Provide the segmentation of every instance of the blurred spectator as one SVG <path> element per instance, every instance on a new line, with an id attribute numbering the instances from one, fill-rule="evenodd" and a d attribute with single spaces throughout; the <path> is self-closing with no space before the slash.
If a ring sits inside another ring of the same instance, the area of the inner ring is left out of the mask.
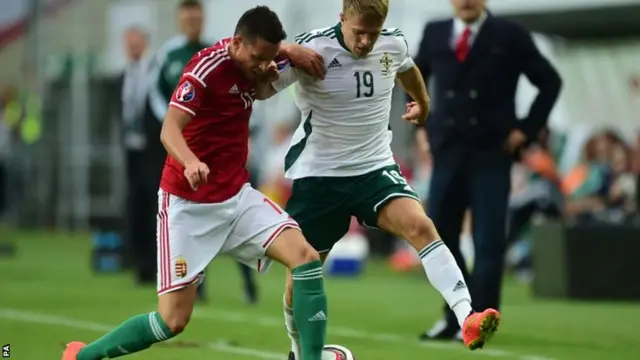
<path id="1" fill-rule="evenodd" d="M 542 214 L 554 218 L 560 216 L 563 203 L 559 187 L 560 181 L 560 175 L 557 169 L 557 160 L 549 150 L 550 132 L 545 128 L 540 134 L 538 142 L 522 152 L 522 158 L 521 163 L 514 164 L 512 168 L 512 189 L 509 201 L 507 235 L 507 244 L 511 245 L 521 236 L 534 214 Z"/>
<path id="2" fill-rule="evenodd" d="M 612 211 L 618 210 L 623 217 L 625 217 L 633 213 L 637 205 L 635 204 L 637 187 L 636 177 L 631 170 L 631 158 L 630 149 L 619 143 L 613 145 L 611 156 L 611 185 L 608 192 L 608 208 Z"/>
<path id="3" fill-rule="evenodd" d="M 204 12 L 201 2 L 196 0 L 182 0 L 178 6 L 177 13 L 177 20 L 180 34 L 166 41 L 157 52 L 154 62 L 155 71 L 151 79 L 151 89 L 149 101 L 152 116 L 161 122 L 167 111 L 169 101 L 173 92 L 179 81 L 183 69 L 193 55 L 204 48 L 213 45 L 202 40 L 202 34 L 204 19 Z"/>
<path id="4" fill-rule="evenodd" d="M 4 93 L 0 95 L 0 219 L 8 206 L 7 201 L 7 172 L 9 157 L 10 136 L 8 124 L 6 123 L 4 114 L 5 107 L 9 99 Z"/>
<path id="5" fill-rule="evenodd" d="M 157 165 L 158 161 L 154 162 L 150 161 L 152 154 L 157 152 L 157 140 L 160 136 L 154 136 L 154 131 L 149 131 L 149 127 L 157 124 L 150 124 L 146 121 L 144 114 L 148 90 L 150 63 L 147 52 L 148 41 L 146 32 L 142 28 L 133 27 L 126 30 L 123 36 L 123 43 L 127 56 L 127 65 L 122 74 L 121 104 L 122 110 L 123 138 L 125 153 L 127 184 L 126 218 L 127 226 L 127 232 L 126 237 L 128 246 L 131 250 L 131 255 L 137 281 L 142 284 L 155 284 L 156 278 L 156 253 L 155 243 L 156 227 L 155 220 L 156 206 L 157 178 L 150 180 L 157 172 L 151 171 L 150 166 Z"/>
<path id="6" fill-rule="evenodd" d="M 632 161 L 633 161 L 633 166 L 632 164 L 633 171 L 636 175 L 636 213 L 640 216 L 640 133 L 636 136 L 635 148 Z"/>
<path id="7" fill-rule="evenodd" d="M 636 174 L 640 174 L 640 133 L 639 133 L 636 138 L 636 139 L 633 150 L 632 157 L 631 162 L 632 160 L 632 171 Z"/>
<path id="8" fill-rule="evenodd" d="M 122 108 L 122 117 L 124 128 L 124 142 L 125 148 L 129 151 L 140 151 L 145 147 L 147 139 L 144 133 L 143 122 L 144 108 L 146 99 L 148 92 L 148 83 L 150 62 L 147 54 L 148 42 L 147 33 L 141 28 L 134 27 L 127 29 L 124 33 L 123 40 L 127 56 L 127 63 L 122 76 L 122 90 L 121 94 Z"/>
<path id="9" fill-rule="evenodd" d="M 585 147 L 583 160 L 572 169 L 562 179 L 560 185 L 561 190 L 566 200 L 563 209 L 564 216 L 579 221 L 590 221 L 598 214 L 605 210 L 611 179 L 611 170 L 609 162 L 614 144 L 620 144 L 621 140 L 613 133 L 609 131 L 603 131 L 592 137 L 587 143 Z"/>

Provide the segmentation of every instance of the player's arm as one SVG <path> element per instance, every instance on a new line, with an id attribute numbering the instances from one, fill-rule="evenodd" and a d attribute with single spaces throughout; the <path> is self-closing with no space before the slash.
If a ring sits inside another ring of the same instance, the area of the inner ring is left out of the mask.
<path id="1" fill-rule="evenodd" d="M 290 60 L 291 64 L 313 78 L 324 80 L 327 70 L 325 66 L 323 57 L 311 48 L 297 43 L 293 43 L 291 44 L 283 44 L 280 49 L 280 53 L 276 61 L 281 60 Z"/>
<path id="2" fill-rule="evenodd" d="M 430 100 L 423 77 L 419 69 L 415 64 L 406 71 L 397 74 L 397 79 L 399 84 L 408 95 L 422 108 L 425 115 L 429 113 L 430 104 Z"/>
<path id="3" fill-rule="evenodd" d="M 265 100 L 270 98 L 276 94 L 277 92 L 274 88 L 271 83 L 267 82 L 267 83 L 258 83 L 255 89 L 256 93 L 255 98 L 257 100 Z"/>
<path id="4" fill-rule="evenodd" d="M 425 82 L 420 70 L 411 57 L 409 53 L 408 45 L 401 32 L 397 29 L 394 36 L 400 49 L 400 54 L 402 54 L 402 61 L 397 71 L 397 81 L 404 91 L 412 98 L 414 102 L 408 104 L 406 113 L 403 118 L 412 122 L 420 124 L 424 122 L 429 114 L 430 106 L 430 101 Z"/>
<path id="5" fill-rule="evenodd" d="M 183 136 L 182 132 L 184 128 L 193 117 L 197 114 L 200 109 L 204 99 L 206 90 L 205 82 L 191 73 L 193 66 L 197 65 L 198 61 L 192 61 L 186 66 L 182 76 L 171 97 L 168 110 L 164 120 L 161 132 L 161 141 L 170 156 L 172 157 L 185 167 L 189 164 L 199 160 L 189 148 Z"/>
<path id="6" fill-rule="evenodd" d="M 175 159 L 186 168 L 187 164 L 199 161 L 193 152 L 189 148 L 181 132 L 193 116 L 188 112 L 175 106 L 169 106 L 169 108 L 163 122 L 160 139 L 168 154 Z"/>
<path id="7" fill-rule="evenodd" d="M 275 80 L 261 82 L 256 85 L 256 100 L 264 100 L 271 97 L 298 81 L 298 74 L 297 70 L 293 68 L 288 60 L 284 60 L 277 63 L 277 76 Z"/>

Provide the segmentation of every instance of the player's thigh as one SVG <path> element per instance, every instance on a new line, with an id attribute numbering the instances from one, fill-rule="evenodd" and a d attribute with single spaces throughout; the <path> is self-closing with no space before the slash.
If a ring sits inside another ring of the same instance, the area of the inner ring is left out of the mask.
<path id="1" fill-rule="evenodd" d="M 223 251 L 232 256 L 237 260 L 261 272 L 268 269 L 272 258 L 278 261 L 290 260 L 291 256 L 287 257 L 280 253 L 295 254 L 302 250 L 312 253 L 316 253 L 304 239 L 296 222 L 280 207 L 262 193 L 250 187 L 246 187 L 240 194 L 236 218 L 233 229 Z M 289 248 L 284 248 L 282 239 L 286 239 Z"/>
<path id="2" fill-rule="evenodd" d="M 343 180 L 339 178 L 333 178 L 318 177 L 294 180 L 291 195 L 286 206 L 286 210 L 298 223 L 307 241 L 320 253 L 328 252 L 348 231 L 351 219 L 348 203 L 348 197 L 344 191 Z"/>
<path id="3" fill-rule="evenodd" d="M 411 216 L 416 209 L 424 214 L 421 202 L 417 194 L 405 179 L 397 165 L 392 165 L 371 172 L 365 175 L 360 181 L 358 188 L 354 190 L 354 200 L 355 204 L 353 210 L 360 223 L 365 226 L 372 228 L 378 228 L 399 235 L 395 226 L 398 221 Z M 398 204 L 410 204 L 406 212 L 398 212 L 390 211 L 396 208 Z"/>
<path id="4" fill-rule="evenodd" d="M 169 194 L 163 191 L 159 191 L 159 210 L 157 218 L 157 262 L 158 266 L 157 279 L 157 290 L 159 295 L 165 294 L 200 283 L 203 278 L 205 268 L 221 251 L 231 230 L 232 220 L 228 210 L 229 204 L 206 204 L 194 203 Z"/>

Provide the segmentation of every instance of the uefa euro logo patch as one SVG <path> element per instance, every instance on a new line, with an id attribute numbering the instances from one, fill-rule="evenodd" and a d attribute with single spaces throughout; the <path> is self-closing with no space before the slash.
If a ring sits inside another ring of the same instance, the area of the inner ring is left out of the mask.
<path id="1" fill-rule="evenodd" d="M 194 99 L 195 97 L 195 89 L 192 83 L 188 81 L 184 81 L 178 90 L 177 96 L 176 97 L 178 101 L 183 102 L 188 102 Z"/>

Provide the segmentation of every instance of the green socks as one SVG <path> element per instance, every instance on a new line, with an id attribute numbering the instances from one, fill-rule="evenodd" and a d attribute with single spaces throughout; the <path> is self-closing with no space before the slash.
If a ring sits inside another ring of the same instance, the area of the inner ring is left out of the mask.
<path id="1" fill-rule="evenodd" d="M 148 348 L 155 343 L 161 342 L 169 339 L 174 336 L 163 321 L 159 313 L 153 312 L 148 314 L 138 315 L 129 319 L 116 328 L 99 339 L 89 344 L 80 351 L 77 356 L 77 360 L 101 360 L 107 358 L 114 358 L 141 351 Z"/>
<path id="2" fill-rule="evenodd" d="M 319 260 L 300 266 L 292 270 L 293 284 L 293 314 L 295 322 L 299 332 L 301 353 L 301 358 L 305 360 L 321 360 L 323 348 L 326 342 L 327 310 L 327 302 L 323 287 L 323 273 L 322 264 Z"/>

